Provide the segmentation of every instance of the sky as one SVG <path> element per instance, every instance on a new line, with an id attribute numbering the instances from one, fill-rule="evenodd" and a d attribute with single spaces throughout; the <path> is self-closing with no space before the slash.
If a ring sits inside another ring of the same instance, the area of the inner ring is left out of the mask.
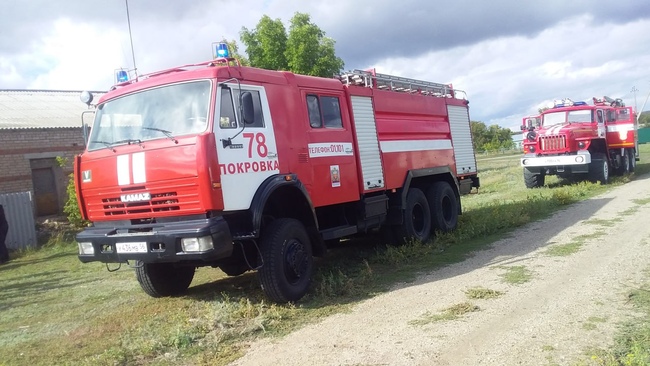
<path id="1" fill-rule="evenodd" d="M 626 104 L 641 110 L 650 93 L 650 3 L 646 0 L 529 0 L 355 0 L 306 1 L 302 0 L 195 0 L 189 1 L 129 0 L 128 5 L 136 66 L 140 74 L 181 65 L 207 61 L 212 57 L 211 44 L 224 38 L 238 41 L 242 27 L 253 29 L 263 15 L 281 19 L 286 25 L 295 12 L 308 13 L 314 23 L 336 42 L 336 53 L 345 63 L 345 70 L 375 68 L 377 72 L 441 83 L 451 83 L 468 94 L 471 119 L 518 131 L 523 117 L 537 113 L 537 109 L 556 99 L 567 98 L 589 101 L 594 97 L 622 98 Z M 0 89 L 95 90 L 108 90 L 113 83 L 116 68 L 134 68 L 125 0 L 2 0 L 0 19 Z M 642 109 L 650 110 L 650 102 Z"/>

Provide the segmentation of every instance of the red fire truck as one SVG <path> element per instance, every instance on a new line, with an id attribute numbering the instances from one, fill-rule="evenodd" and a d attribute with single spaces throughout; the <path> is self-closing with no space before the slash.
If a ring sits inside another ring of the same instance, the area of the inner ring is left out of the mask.
<path id="1" fill-rule="evenodd" d="M 117 84 L 94 105 L 96 113 L 85 152 L 75 159 L 75 180 L 79 206 L 84 218 L 93 224 L 77 235 L 81 262 L 127 263 L 135 268 L 136 276 L 144 291 L 154 297 L 182 294 L 190 285 L 197 266 L 220 267 L 227 275 L 238 275 L 256 269 L 265 295 L 275 302 L 297 301 L 307 292 L 313 269 L 313 256 L 323 256 L 328 242 L 389 227 L 397 239 L 412 238 L 427 242 L 435 230 L 446 232 L 455 229 L 461 209 L 459 195 L 479 186 L 469 124 L 468 101 L 449 85 L 388 76 L 369 71 L 352 71 L 330 79 L 240 66 L 227 58 L 169 69 Z M 92 104 L 92 96 L 84 92 L 81 99 Z"/>
<path id="2" fill-rule="evenodd" d="M 610 176 L 610 168 L 616 173 L 621 175 L 634 171 L 638 157 L 638 141 L 635 115 L 631 107 L 626 107 L 621 99 L 606 98 L 593 98 L 593 106 L 583 102 L 574 102 L 569 99 L 555 101 L 553 107 L 541 113 L 541 117 L 525 117 L 521 129 L 528 132 L 524 138 L 524 155 L 521 160 L 526 188 L 540 187 L 544 185 L 546 175 L 554 175 L 573 180 L 585 178 L 607 184 Z"/>

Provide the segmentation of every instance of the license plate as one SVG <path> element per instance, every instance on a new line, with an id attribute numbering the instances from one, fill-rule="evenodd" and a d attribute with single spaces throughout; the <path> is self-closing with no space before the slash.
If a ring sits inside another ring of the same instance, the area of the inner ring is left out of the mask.
<path id="1" fill-rule="evenodd" d="M 147 253 L 147 243 L 145 242 L 129 242 L 127 243 L 116 243 L 116 249 L 117 253 Z"/>

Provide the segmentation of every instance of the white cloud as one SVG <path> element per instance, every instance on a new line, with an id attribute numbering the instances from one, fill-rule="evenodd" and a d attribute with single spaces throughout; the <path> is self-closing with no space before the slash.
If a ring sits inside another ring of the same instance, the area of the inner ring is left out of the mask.
<path id="1" fill-rule="evenodd" d="M 630 90 L 636 85 L 640 102 L 650 88 L 648 69 L 650 62 L 650 14 L 632 0 L 619 0 L 620 8 L 614 13 L 578 1 L 565 6 L 562 13 L 539 12 L 551 3 L 564 3 L 558 0 L 543 4 L 517 2 L 517 7 L 512 7 L 513 0 L 498 0 L 488 5 L 466 1 L 421 4 L 414 13 L 415 0 L 405 0 L 401 2 L 361 0 L 353 4 L 346 1 L 310 2 L 295 0 L 199 0 L 190 4 L 162 3 L 157 8 L 152 0 L 130 2 L 135 55 L 140 74 L 185 64 L 205 61 L 211 57 L 210 44 L 223 38 L 237 39 L 242 26 L 253 29 L 263 14 L 282 19 L 287 24 L 296 11 L 310 13 L 315 23 L 335 39 L 348 68 L 377 68 L 378 72 L 452 84 L 468 92 L 472 118 L 517 129 L 522 117 L 533 113 L 548 100 L 567 97 L 577 100 L 606 95 L 632 103 Z M 0 88 L 89 89 L 107 89 L 113 82 L 113 70 L 132 66 L 131 51 L 123 3 L 85 0 L 69 11 L 45 1 L 30 11 L 13 10 L 0 16 L 4 23 L 16 25 L 0 31 Z"/>
<path id="2" fill-rule="evenodd" d="M 30 56 L 25 61 L 37 64 L 41 63 L 40 67 L 47 69 L 47 71 L 34 76 L 28 84 L 29 89 L 67 89 L 71 90 L 90 89 L 106 90 L 113 82 L 113 71 L 124 63 L 125 56 L 122 45 L 124 39 L 123 35 L 114 29 L 108 28 L 101 29 L 84 23 L 74 24 L 69 19 L 61 19 L 56 21 L 52 33 L 33 45 Z M 42 65 L 44 61 L 48 65 Z"/>

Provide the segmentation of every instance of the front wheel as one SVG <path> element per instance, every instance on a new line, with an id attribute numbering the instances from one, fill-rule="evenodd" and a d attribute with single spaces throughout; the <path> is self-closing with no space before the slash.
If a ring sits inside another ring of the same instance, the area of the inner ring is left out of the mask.
<path id="1" fill-rule="evenodd" d="M 523 171 L 524 179 L 526 188 L 532 189 L 533 188 L 538 188 L 544 186 L 545 180 L 545 172 L 541 171 L 536 173 L 531 171 L 527 168 L 524 168 Z"/>
<path id="2" fill-rule="evenodd" d="M 145 293 L 153 297 L 159 297 L 176 296 L 185 292 L 189 287 L 193 279 L 195 272 L 195 267 L 189 266 L 177 266 L 172 263 L 144 263 L 137 261 L 135 270 L 137 279 Z"/>
<path id="3" fill-rule="evenodd" d="M 603 185 L 608 184 L 609 180 L 609 165 L 606 154 L 598 153 L 593 155 L 592 161 L 589 167 L 589 176 L 593 183 L 599 181 Z"/>
<path id="4" fill-rule="evenodd" d="M 274 302 L 282 303 L 299 300 L 307 293 L 311 280 L 313 269 L 312 249 L 308 234 L 303 224 L 295 219 L 281 218 L 273 221 L 263 230 L 261 240 L 261 267 L 258 271 L 258 276 L 264 293 Z"/>

